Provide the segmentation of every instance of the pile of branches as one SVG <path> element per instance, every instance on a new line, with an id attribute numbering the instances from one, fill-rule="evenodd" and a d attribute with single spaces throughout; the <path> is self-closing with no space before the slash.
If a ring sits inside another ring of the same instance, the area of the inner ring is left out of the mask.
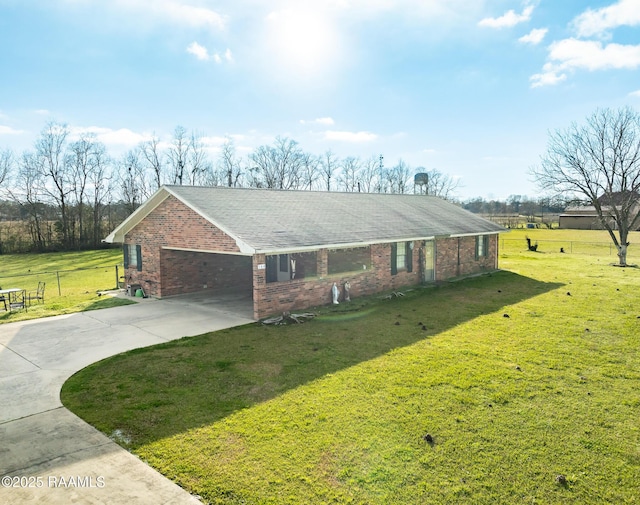
<path id="1" fill-rule="evenodd" d="M 283 312 L 282 315 L 262 320 L 262 324 L 267 325 L 283 325 L 291 323 L 295 323 L 300 324 L 307 320 L 315 318 L 317 314 L 309 312 L 307 313 L 295 314 L 288 312 Z"/>

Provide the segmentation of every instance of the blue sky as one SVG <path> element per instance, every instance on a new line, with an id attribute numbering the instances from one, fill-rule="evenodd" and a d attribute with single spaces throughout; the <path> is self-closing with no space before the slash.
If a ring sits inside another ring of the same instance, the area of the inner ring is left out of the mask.
<path id="1" fill-rule="evenodd" d="M 599 107 L 640 106 L 640 0 L 599 1 L 421 0 L 233 0 L 0 0 L 0 149 L 29 150 L 46 121 L 66 122 L 76 135 L 83 131 L 95 132 L 113 154 L 122 153 L 154 134 L 168 141 L 177 124 L 202 135 L 213 156 L 225 138 L 232 137 L 241 155 L 282 135 L 297 140 L 304 150 L 317 154 L 331 150 L 340 157 L 359 156 L 364 159 L 382 154 L 386 165 L 394 165 L 400 158 L 414 168 L 436 169 L 460 180 L 459 197 L 505 198 L 513 194 L 536 196 L 536 189 L 527 172 L 545 151 L 549 131 L 583 120 Z"/>

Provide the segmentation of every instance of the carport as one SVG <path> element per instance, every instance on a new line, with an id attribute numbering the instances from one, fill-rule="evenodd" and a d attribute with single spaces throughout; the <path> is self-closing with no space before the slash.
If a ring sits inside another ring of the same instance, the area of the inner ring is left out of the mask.
<path id="1" fill-rule="evenodd" d="M 250 256 L 164 247 L 160 251 L 160 285 L 157 291 L 161 297 L 172 296 L 182 294 L 204 292 L 209 293 L 212 298 L 227 294 L 231 296 L 238 295 L 247 296 L 251 301 L 252 293 L 252 260 Z"/>

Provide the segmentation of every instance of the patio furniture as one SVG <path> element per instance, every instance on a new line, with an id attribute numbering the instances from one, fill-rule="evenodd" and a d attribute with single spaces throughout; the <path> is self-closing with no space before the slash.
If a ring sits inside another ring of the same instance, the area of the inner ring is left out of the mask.
<path id="1" fill-rule="evenodd" d="M 0 297 L 4 298 L 4 302 L 5 310 L 7 310 L 7 302 L 9 311 L 16 309 L 27 309 L 27 305 L 26 303 L 27 297 L 26 290 L 19 288 L 11 288 L 7 289 L 0 290 Z"/>
<path id="2" fill-rule="evenodd" d="M 37 290 L 28 292 L 27 299 L 30 306 L 34 300 L 38 303 L 44 303 L 45 283 L 39 280 Z"/>
<path id="3" fill-rule="evenodd" d="M 6 296 L 2 295 L 0 295 L 0 304 L 1 302 L 4 306 L 4 310 L 7 311 L 7 301 Z M 0 292 L 2 290 L 1 286 L 0 288 Z"/>
<path id="4" fill-rule="evenodd" d="M 9 298 L 10 310 L 19 309 L 27 309 L 26 302 L 26 291 L 22 289 L 17 289 L 9 294 Z"/>

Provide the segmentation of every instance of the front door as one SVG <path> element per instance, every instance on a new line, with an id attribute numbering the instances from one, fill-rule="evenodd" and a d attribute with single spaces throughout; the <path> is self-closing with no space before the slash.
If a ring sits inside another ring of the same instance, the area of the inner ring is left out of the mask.
<path id="1" fill-rule="evenodd" d="M 433 282 L 435 279 L 435 263 L 434 259 L 435 253 L 435 246 L 434 241 L 426 241 L 424 247 L 424 267 L 423 269 L 424 275 L 423 282 Z"/>
<path id="2" fill-rule="evenodd" d="M 280 254 L 278 257 L 278 276 L 277 280 L 280 282 L 282 281 L 286 281 L 291 279 L 291 269 L 290 262 L 288 254 Z"/>

